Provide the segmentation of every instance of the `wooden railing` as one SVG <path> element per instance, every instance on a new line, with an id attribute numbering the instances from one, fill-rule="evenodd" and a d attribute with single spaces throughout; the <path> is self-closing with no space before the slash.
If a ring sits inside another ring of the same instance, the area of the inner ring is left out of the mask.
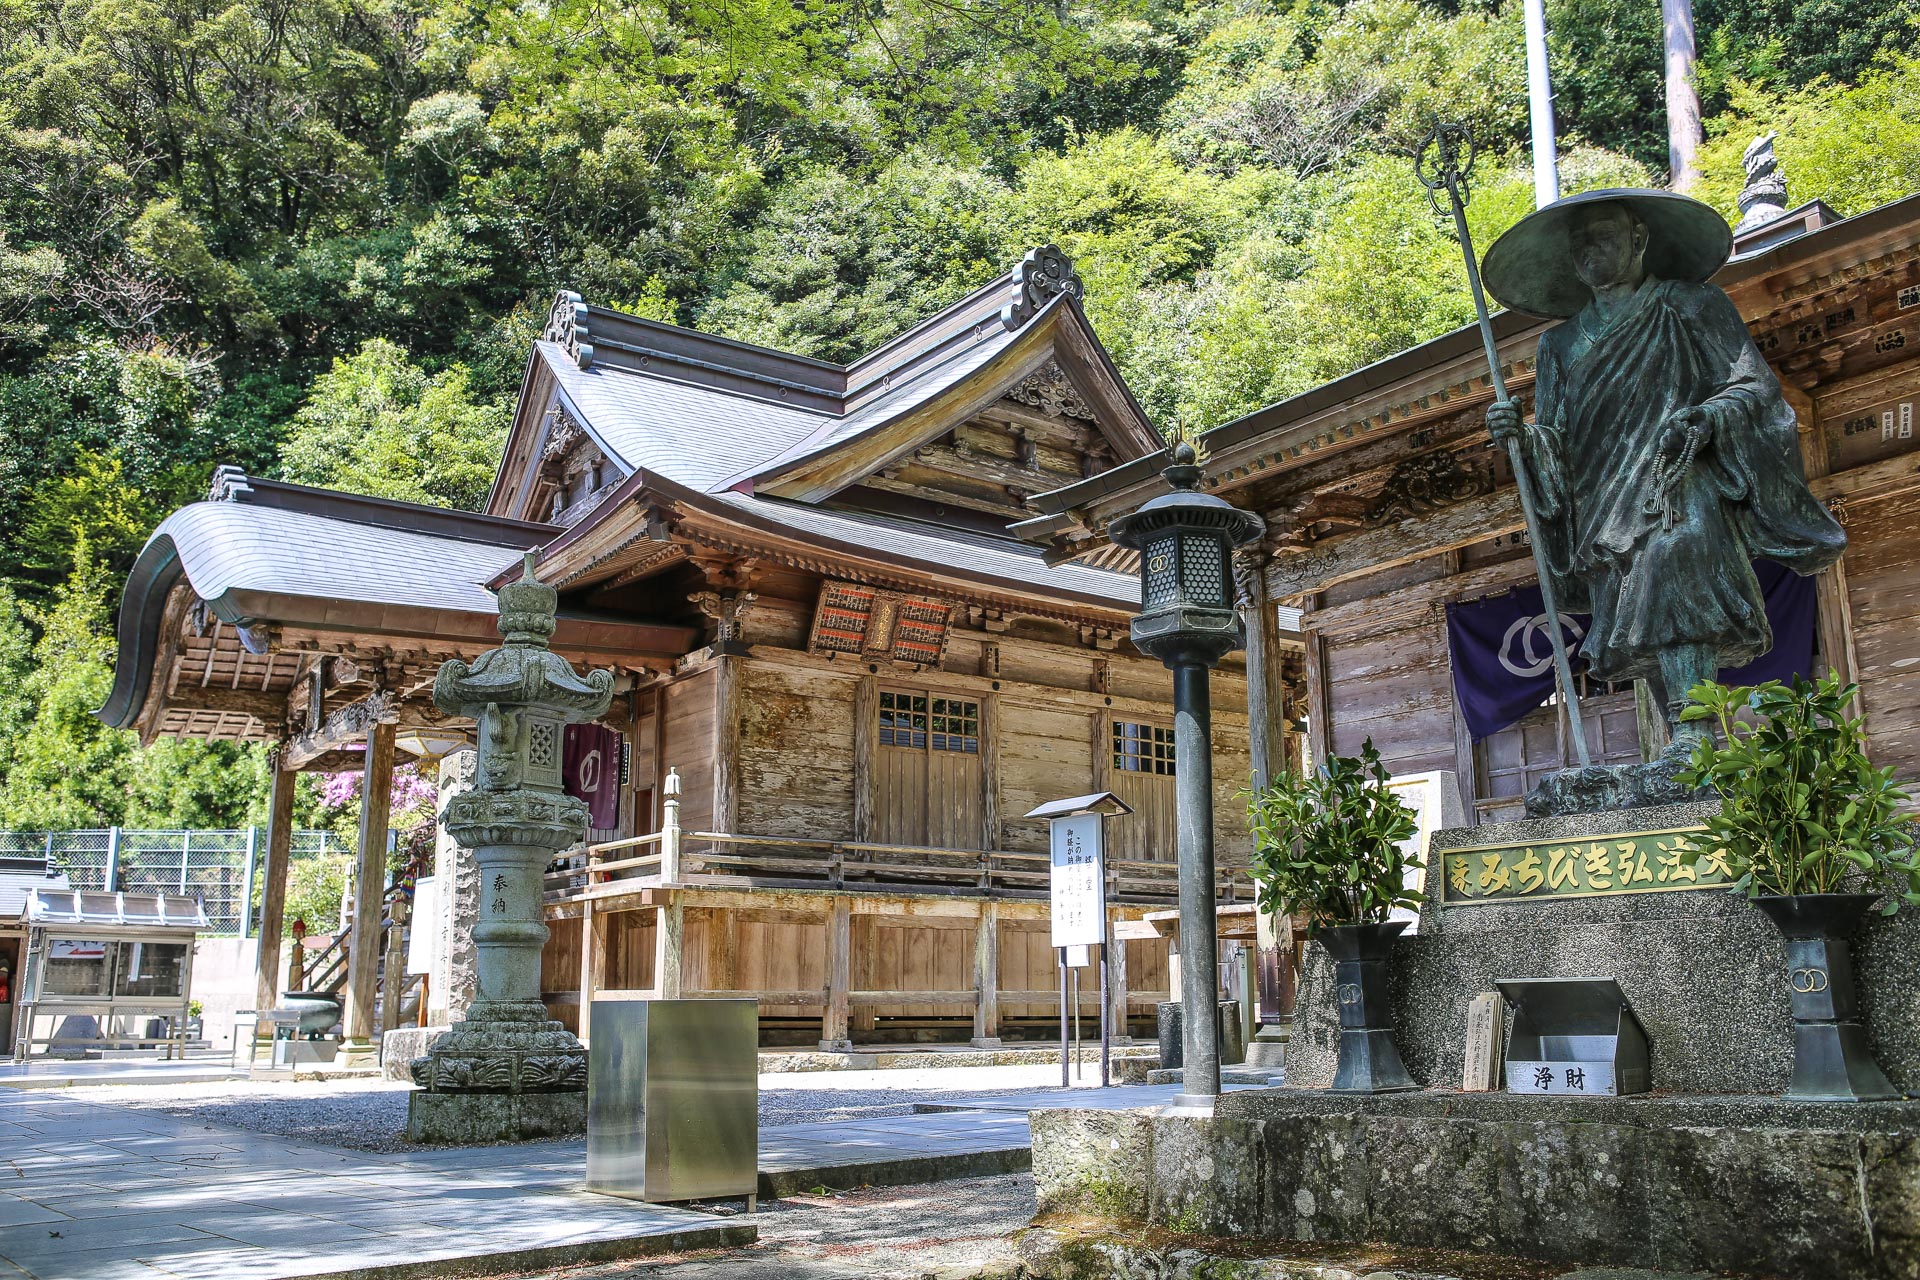
<path id="1" fill-rule="evenodd" d="M 1047 897 L 1050 859 L 1048 854 L 751 835 L 681 830 L 678 820 L 678 777 L 670 770 L 664 794 L 662 831 L 591 846 L 555 861 L 545 877 L 545 900 L 550 903 L 596 900 L 660 886 L 822 888 L 847 891 L 964 894 L 1038 899 Z M 1177 865 L 1171 861 L 1108 859 L 1108 900 L 1121 903 L 1156 904 L 1177 901 Z M 1254 888 L 1244 865 L 1222 865 L 1216 871 L 1216 894 L 1225 902 L 1251 900 Z"/>

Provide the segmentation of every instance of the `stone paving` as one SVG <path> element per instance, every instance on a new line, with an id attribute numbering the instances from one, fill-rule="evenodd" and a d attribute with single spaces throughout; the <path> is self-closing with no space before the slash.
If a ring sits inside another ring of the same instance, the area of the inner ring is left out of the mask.
<path id="1" fill-rule="evenodd" d="M 0 1088 L 0 1267 L 37 1280 L 264 1280 L 312 1276 L 399 1277 L 505 1272 L 744 1244 L 755 1235 L 749 1218 L 728 1219 L 583 1192 L 584 1145 L 580 1140 L 393 1154 L 333 1149 L 59 1095 Z M 1139 1107 L 1163 1105 L 1176 1091 L 1170 1086 L 995 1093 L 915 1114 L 762 1129 L 762 1187 L 784 1194 L 825 1186 L 884 1185 L 1005 1172 L 1024 1167 L 1029 1157 L 1028 1111 L 1043 1107 Z"/>
<path id="2" fill-rule="evenodd" d="M 54 1093 L 0 1090 L 0 1267 L 40 1280 L 214 1280 L 347 1275 L 393 1277 L 461 1274 L 455 1260 L 486 1256 L 486 1271 L 605 1260 L 680 1249 L 724 1247 L 752 1241 L 752 1226 L 693 1212 L 594 1195 L 577 1190 L 581 1162 L 576 1143 L 519 1148 L 510 1159 L 498 1148 L 437 1153 L 427 1158 L 384 1157 L 299 1144 L 103 1105 L 66 1101 Z"/>

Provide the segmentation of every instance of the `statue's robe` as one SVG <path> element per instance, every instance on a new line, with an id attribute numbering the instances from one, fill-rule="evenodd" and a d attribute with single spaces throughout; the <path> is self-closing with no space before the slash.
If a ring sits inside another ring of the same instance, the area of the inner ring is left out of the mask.
<path id="1" fill-rule="evenodd" d="M 1542 337 L 1537 363 L 1536 430 L 1531 440 L 1545 549 L 1563 610 L 1593 614 L 1583 650 L 1595 675 L 1608 680 L 1657 677 L 1660 651 L 1702 644 L 1717 653 L 1721 668 L 1742 665 L 1772 648 L 1772 637 L 1751 559 L 1765 556 L 1805 576 L 1836 562 L 1846 546 L 1845 532 L 1806 486 L 1794 413 L 1727 295 L 1711 284 L 1648 279 L 1607 321 L 1592 304 Z M 1653 465 L 1670 415 L 1692 406 L 1705 409 L 1712 435 L 1670 494 L 1671 515 L 1658 497 Z"/>

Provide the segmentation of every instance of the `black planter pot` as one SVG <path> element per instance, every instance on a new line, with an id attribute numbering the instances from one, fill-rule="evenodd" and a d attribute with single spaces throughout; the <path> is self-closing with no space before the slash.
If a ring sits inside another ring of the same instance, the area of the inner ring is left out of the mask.
<path id="1" fill-rule="evenodd" d="M 1788 1098 L 1834 1101 L 1897 1099 L 1901 1096 L 1871 1056 L 1859 1014 L 1848 937 L 1857 931 L 1878 894 L 1811 894 L 1755 897 L 1752 902 L 1772 919 L 1785 939 L 1787 973 L 1794 1024 L 1794 1065 Z"/>
<path id="2" fill-rule="evenodd" d="M 1387 963 L 1393 941 L 1407 926 L 1406 920 L 1383 923 L 1322 928 L 1314 936 L 1335 961 L 1335 991 L 1341 1029 L 1333 1091 L 1371 1093 L 1418 1089 L 1403 1063 L 1395 1043 L 1389 1009 Z"/>

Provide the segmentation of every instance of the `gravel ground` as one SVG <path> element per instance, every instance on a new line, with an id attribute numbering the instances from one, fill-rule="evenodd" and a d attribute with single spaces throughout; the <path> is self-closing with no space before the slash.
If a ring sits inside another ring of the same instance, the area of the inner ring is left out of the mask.
<path id="1" fill-rule="evenodd" d="M 409 1086 L 376 1079 L 350 1079 L 337 1081 L 277 1082 L 230 1081 L 187 1084 L 74 1087 L 65 1096 L 144 1110 L 329 1146 L 385 1152 L 422 1149 L 404 1139 Z M 991 1067 L 888 1071 L 769 1074 L 761 1077 L 760 1116 L 762 1127 L 908 1114 L 916 1102 L 946 1100 L 1058 1083 L 1052 1068 Z"/>

